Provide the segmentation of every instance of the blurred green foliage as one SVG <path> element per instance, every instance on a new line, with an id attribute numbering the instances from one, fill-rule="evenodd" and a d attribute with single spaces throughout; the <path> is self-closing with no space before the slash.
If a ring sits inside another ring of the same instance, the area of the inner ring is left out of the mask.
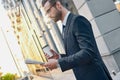
<path id="1" fill-rule="evenodd" d="M 1 76 L 0 80 L 16 80 L 15 77 L 15 75 L 10 73 L 8 73 L 6 74 L 2 76 Z"/>

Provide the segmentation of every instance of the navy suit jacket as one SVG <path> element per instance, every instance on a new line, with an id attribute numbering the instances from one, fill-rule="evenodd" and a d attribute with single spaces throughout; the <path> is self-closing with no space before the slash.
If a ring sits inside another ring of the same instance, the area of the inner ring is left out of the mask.
<path id="1" fill-rule="evenodd" d="M 64 43 L 66 54 L 65 56 L 58 60 L 60 66 L 62 71 L 67 71 L 65 70 L 73 69 L 74 75 L 75 73 L 76 80 L 112 80 L 112 79 L 103 61 L 102 60 L 96 44 L 96 43 L 91 26 L 90 22 L 84 17 L 79 15 L 75 15 L 71 13 L 70 14 L 68 17 L 67 24 L 64 31 Z"/>

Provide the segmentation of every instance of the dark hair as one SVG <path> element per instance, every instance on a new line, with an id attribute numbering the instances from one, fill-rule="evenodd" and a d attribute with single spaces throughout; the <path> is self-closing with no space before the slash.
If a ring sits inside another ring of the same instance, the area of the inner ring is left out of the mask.
<path id="1" fill-rule="evenodd" d="M 52 6 L 55 2 L 59 1 L 62 5 L 64 3 L 63 0 L 46 0 L 42 0 L 42 6 L 44 6 L 47 1 L 49 1 L 49 2 Z"/>

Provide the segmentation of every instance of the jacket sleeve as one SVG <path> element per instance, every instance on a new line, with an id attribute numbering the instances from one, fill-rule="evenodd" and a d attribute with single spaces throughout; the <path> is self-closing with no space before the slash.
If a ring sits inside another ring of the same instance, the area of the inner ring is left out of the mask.
<path id="1" fill-rule="evenodd" d="M 80 16 L 76 18 L 74 23 L 73 30 L 73 34 L 75 38 L 76 39 L 79 46 L 80 50 L 72 55 L 65 57 L 62 58 L 58 60 L 59 63 L 62 70 L 63 71 L 77 67 L 85 65 L 93 61 L 93 56 L 95 52 L 94 47 L 97 47 L 93 45 L 95 44 L 94 41 L 95 41 L 94 38 L 92 30 L 91 25 L 87 19 L 81 16 Z"/>

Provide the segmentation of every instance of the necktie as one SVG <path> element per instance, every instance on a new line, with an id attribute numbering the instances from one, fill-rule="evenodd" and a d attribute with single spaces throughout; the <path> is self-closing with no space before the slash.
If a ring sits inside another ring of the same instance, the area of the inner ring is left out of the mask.
<path id="1" fill-rule="evenodd" d="M 65 25 L 63 25 L 63 27 L 62 34 L 64 40 L 64 35 L 65 29 Z"/>

